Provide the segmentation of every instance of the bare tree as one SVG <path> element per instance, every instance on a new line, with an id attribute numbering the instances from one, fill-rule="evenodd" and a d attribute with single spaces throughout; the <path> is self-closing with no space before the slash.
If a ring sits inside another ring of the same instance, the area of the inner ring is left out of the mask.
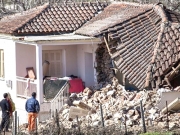
<path id="1" fill-rule="evenodd" d="M 70 1 L 73 1 L 71 0 L 0 0 L 0 18 L 5 14 L 7 14 L 16 12 L 20 12 L 33 8 L 48 2 L 51 4 L 56 3 L 62 3 Z M 180 0 L 116 0 L 119 1 L 124 1 L 140 3 L 156 3 L 160 2 L 166 6 L 168 8 L 172 10 L 176 11 L 180 13 Z M 84 2 L 91 1 L 105 1 L 103 0 L 75 0 L 72 2 L 81 2 L 86 1 Z M 109 1 L 113 1 L 111 0 L 106 0 Z"/>

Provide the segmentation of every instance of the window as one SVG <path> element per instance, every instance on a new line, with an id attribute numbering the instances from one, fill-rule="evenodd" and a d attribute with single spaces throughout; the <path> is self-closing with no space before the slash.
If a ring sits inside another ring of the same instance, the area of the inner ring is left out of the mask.
<path id="1" fill-rule="evenodd" d="M 2 49 L 0 49 L 0 78 L 4 78 L 4 50 Z"/>

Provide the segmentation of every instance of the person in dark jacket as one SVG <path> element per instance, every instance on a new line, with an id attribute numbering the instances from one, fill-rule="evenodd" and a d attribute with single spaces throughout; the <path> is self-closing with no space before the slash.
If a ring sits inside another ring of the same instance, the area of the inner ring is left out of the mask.
<path id="1" fill-rule="evenodd" d="M 32 94 L 32 97 L 26 101 L 26 103 L 25 108 L 28 113 L 28 131 L 31 132 L 35 130 L 36 123 L 36 119 L 38 114 L 40 110 L 40 106 L 38 101 L 36 99 L 36 94 L 34 91 Z"/>
<path id="2" fill-rule="evenodd" d="M 1 108 L 2 112 L 2 119 L 0 127 L 0 131 L 1 131 L 8 126 L 9 121 L 10 117 L 10 106 L 8 102 L 8 95 L 9 94 L 5 93 L 3 95 L 4 98 L 0 103 Z M 8 129 L 5 130 L 8 131 Z"/>

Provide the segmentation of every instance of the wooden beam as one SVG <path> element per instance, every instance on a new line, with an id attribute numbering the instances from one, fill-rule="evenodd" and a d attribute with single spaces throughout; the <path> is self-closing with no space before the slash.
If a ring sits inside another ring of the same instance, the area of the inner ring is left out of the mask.
<path id="1" fill-rule="evenodd" d="M 164 80 L 165 80 L 168 85 L 172 88 L 172 86 L 170 82 L 173 78 L 178 72 L 178 71 L 180 68 L 180 62 L 179 64 L 176 68 L 172 67 L 172 71 L 170 72 L 166 75 L 165 76 Z"/>
<path id="2" fill-rule="evenodd" d="M 111 51 L 110 53 L 110 49 L 105 36 L 104 35 L 104 40 L 107 48 L 108 50 L 109 55 L 112 56 Z"/>
<path id="3" fill-rule="evenodd" d="M 180 63 L 176 68 L 172 67 L 173 71 L 172 71 L 166 75 L 166 78 L 170 79 L 168 80 L 170 81 L 174 76 L 175 75 L 177 74 L 179 69 L 180 69 Z"/>

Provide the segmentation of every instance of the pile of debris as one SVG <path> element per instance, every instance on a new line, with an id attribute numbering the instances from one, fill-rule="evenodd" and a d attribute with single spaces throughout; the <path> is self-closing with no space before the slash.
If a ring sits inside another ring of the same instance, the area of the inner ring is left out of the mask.
<path id="1" fill-rule="evenodd" d="M 126 124 L 127 127 L 133 127 L 133 129 L 141 130 L 143 125 L 141 117 L 140 101 L 142 101 L 146 126 L 160 127 L 161 129 L 169 127 L 169 130 L 180 126 L 179 124 L 180 113 L 173 114 L 169 113 L 168 123 L 167 120 L 167 114 L 163 112 L 157 107 L 161 100 L 162 92 L 166 92 L 171 91 L 163 88 L 156 91 L 126 91 L 123 86 L 119 84 L 117 79 L 114 77 L 112 81 L 112 85 L 108 85 L 99 91 L 91 90 L 87 88 L 81 93 L 77 95 L 72 93 L 71 97 L 71 103 L 76 106 L 85 110 L 89 110 L 89 113 L 84 117 L 80 117 L 78 121 L 82 121 L 80 126 L 88 126 L 86 125 L 95 126 L 102 126 L 101 116 L 100 103 L 102 106 L 104 122 L 104 125 L 107 126 L 118 124 L 122 123 L 122 125 Z M 69 121 L 72 116 L 69 116 L 70 112 L 69 111 L 71 104 L 67 104 L 62 108 L 64 108 L 60 114 L 60 119 L 62 123 L 65 128 L 72 128 L 74 123 L 75 122 Z M 80 102 L 77 104 L 77 100 Z M 83 107 L 87 105 L 89 107 Z M 73 120 L 76 121 L 76 119 Z"/>
<path id="2" fill-rule="evenodd" d="M 88 125 L 95 126 L 101 126 L 102 124 L 101 117 L 100 104 L 102 105 L 104 124 L 106 126 L 122 123 L 123 124 L 126 120 L 126 126 L 138 126 L 138 128 L 142 128 L 138 125 L 142 125 L 141 115 L 140 104 L 141 99 L 144 107 L 144 112 L 146 123 L 146 124 L 150 125 L 149 121 L 150 121 L 152 125 L 157 125 L 159 120 L 160 114 L 160 110 L 156 107 L 160 100 L 160 94 L 159 96 L 156 92 L 150 91 L 138 91 L 140 92 L 135 91 L 129 92 L 125 90 L 123 86 L 119 84 L 117 79 L 114 77 L 112 81 L 112 85 L 110 85 L 110 84 L 98 91 L 93 91 L 88 88 L 87 88 L 81 93 L 77 95 L 72 94 L 71 98 L 70 96 L 72 104 L 76 105 L 77 107 L 89 110 L 91 112 L 85 117 L 80 117 L 79 120 L 82 121 L 81 127 Z M 71 128 L 73 126 L 73 122 L 69 121 L 68 121 L 70 117 L 69 114 L 69 109 L 71 104 L 67 103 L 63 108 L 64 108 L 62 112 L 60 113 L 60 117 L 61 121 L 63 119 L 68 120 L 66 121 L 62 121 L 63 126 L 67 128 Z M 80 100 L 80 103 L 86 104 L 90 108 L 84 108 L 78 104 L 77 104 L 76 100 Z M 88 121 L 88 123 L 85 122 Z"/>
<path id="3" fill-rule="evenodd" d="M 78 128 L 78 124 L 81 128 L 81 129 L 89 127 L 102 127 L 102 123 L 104 120 L 105 127 L 117 125 L 121 126 L 123 130 L 126 125 L 127 130 L 131 130 L 142 131 L 143 123 L 141 117 L 140 101 L 142 101 L 144 111 L 145 123 L 147 127 L 157 127 L 160 129 L 167 129 L 167 126 L 171 130 L 175 128 L 180 127 L 179 120 L 180 122 L 180 113 L 176 112 L 177 113 L 168 113 L 168 121 L 167 118 L 167 114 L 162 112 L 157 106 L 161 99 L 162 92 L 171 91 L 166 89 L 160 89 L 157 91 L 126 91 L 123 86 L 119 84 L 117 79 L 114 77 L 112 80 L 112 85 L 109 84 L 105 87 L 98 90 L 92 90 L 86 87 L 83 92 L 78 94 L 72 94 L 67 102 L 63 107 L 63 108 L 59 113 L 59 119 L 60 127 L 67 129 Z M 40 134 L 47 128 L 51 129 L 53 125 L 57 126 L 56 122 L 52 119 L 45 122 L 40 123 L 38 129 Z M 76 108 L 80 110 L 84 110 L 84 112 L 78 112 L 83 115 L 78 116 L 78 123 L 76 117 L 75 118 L 70 110 Z M 103 107 L 101 112 L 101 105 Z M 103 114 L 103 120 L 101 119 Z"/>

